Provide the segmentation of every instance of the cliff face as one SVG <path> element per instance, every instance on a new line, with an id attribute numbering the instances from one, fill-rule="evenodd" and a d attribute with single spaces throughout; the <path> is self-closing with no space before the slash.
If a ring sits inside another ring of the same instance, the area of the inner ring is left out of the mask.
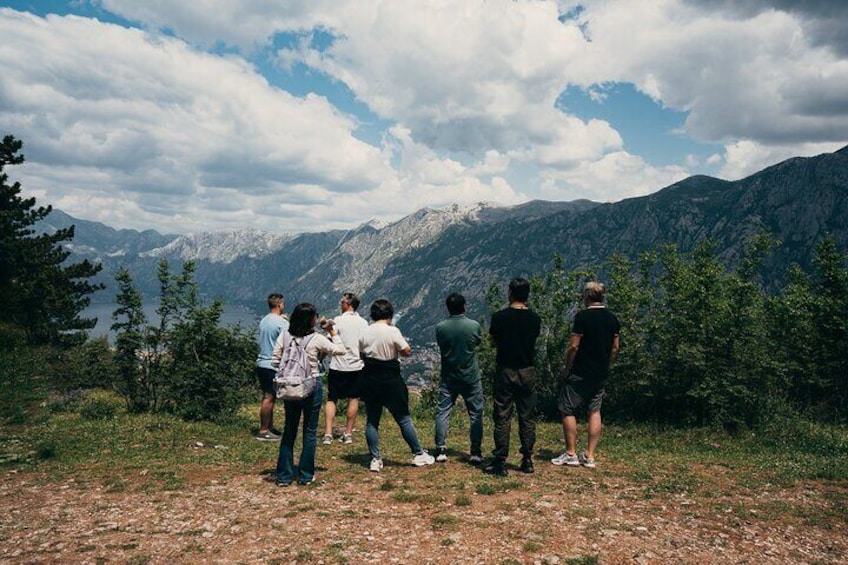
<path id="1" fill-rule="evenodd" d="M 339 293 L 350 290 L 361 293 L 366 303 L 381 296 L 391 299 L 402 318 L 405 333 L 429 341 L 432 325 L 443 316 L 443 297 L 456 290 L 471 298 L 472 309 L 481 312 L 482 296 L 491 282 L 505 282 L 513 276 L 534 274 L 551 264 L 555 252 L 563 256 L 566 269 L 597 264 L 618 251 L 630 257 L 672 242 L 685 252 L 707 237 L 716 242 L 720 255 L 732 266 L 749 238 L 766 229 L 783 242 L 766 260 L 767 277 L 777 283 L 792 262 L 809 267 L 816 242 L 829 233 L 844 250 L 848 245 L 848 156 L 847 149 L 810 158 L 794 158 L 735 182 L 701 176 L 691 177 L 648 196 L 602 205 L 586 201 L 564 203 L 532 202 L 504 209 L 485 204 L 421 210 L 390 225 L 365 224 L 353 230 L 278 236 L 252 230 L 193 236 L 169 236 L 150 231 L 114 230 L 98 223 L 75 220 L 58 212 L 49 217 L 57 226 L 77 224 L 73 253 L 102 261 L 105 268 L 102 277 L 108 284 L 119 265 L 128 267 L 145 294 L 156 295 L 155 264 L 161 256 L 178 263 L 189 258 L 198 262 L 197 279 L 204 293 L 263 310 L 265 296 L 272 291 L 283 291 L 290 306 L 299 301 L 312 301 L 326 312 L 335 312 Z M 100 293 L 100 301 L 112 300 L 114 291 Z"/>

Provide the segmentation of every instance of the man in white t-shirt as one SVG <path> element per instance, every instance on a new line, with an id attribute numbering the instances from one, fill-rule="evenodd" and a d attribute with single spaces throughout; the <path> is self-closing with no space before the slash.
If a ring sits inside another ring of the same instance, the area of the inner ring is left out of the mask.
<path id="1" fill-rule="evenodd" d="M 368 327 L 368 323 L 357 312 L 361 300 L 355 293 L 345 292 L 340 301 L 341 314 L 333 320 L 334 328 L 346 346 L 346 355 L 331 357 L 328 378 L 328 393 L 325 409 L 326 426 L 323 442 L 326 446 L 333 443 L 333 426 L 336 413 L 336 406 L 339 399 L 347 398 L 346 424 L 344 434 L 339 440 L 347 444 L 352 443 L 352 432 L 358 410 L 359 380 L 364 365 L 359 353 L 359 342 Z"/>

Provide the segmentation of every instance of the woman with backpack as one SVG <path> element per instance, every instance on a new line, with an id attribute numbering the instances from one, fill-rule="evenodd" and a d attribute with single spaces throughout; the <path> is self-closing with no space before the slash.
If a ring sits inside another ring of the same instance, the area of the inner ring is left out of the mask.
<path id="1" fill-rule="evenodd" d="M 319 415 L 323 397 L 323 392 L 319 369 L 319 361 L 325 355 L 344 355 L 347 349 L 331 323 L 322 323 L 322 327 L 328 332 L 330 339 L 314 331 L 318 320 L 316 307 L 308 303 L 302 303 L 295 306 L 290 318 L 289 330 L 281 333 L 275 345 L 272 356 L 272 365 L 278 369 L 278 397 L 283 398 L 285 409 L 285 423 L 278 456 L 275 482 L 276 486 L 288 486 L 296 479 L 299 484 L 308 484 L 315 480 L 315 458 Z M 293 450 L 301 414 L 303 415 L 303 446 L 295 473 Z"/>
<path id="2" fill-rule="evenodd" d="M 367 418 L 365 432 L 367 443 L 371 456 L 370 471 L 378 472 L 384 467 L 379 447 L 379 435 L 378 431 L 383 408 L 387 408 L 400 428 L 401 433 L 413 454 L 412 463 L 416 466 L 432 465 L 435 460 L 421 446 L 409 412 L 408 389 L 401 376 L 399 359 L 399 355 L 408 356 L 412 350 L 398 328 L 392 324 L 393 308 L 388 300 L 380 299 L 371 304 L 370 315 L 374 322 L 368 326 L 359 343 L 359 349 L 364 361 L 364 368 L 360 378 L 360 394 L 365 401 Z"/>

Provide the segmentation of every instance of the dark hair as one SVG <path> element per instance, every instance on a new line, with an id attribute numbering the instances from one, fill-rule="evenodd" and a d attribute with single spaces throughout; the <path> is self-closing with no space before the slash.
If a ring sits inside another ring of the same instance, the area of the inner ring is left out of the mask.
<path id="1" fill-rule="evenodd" d="M 445 302 L 448 311 L 450 315 L 462 315 L 465 311 L 466 301 L 463 295 L 456 293 L 452 293 L 447 298 Z"/>
<path id="2" fill-rule="evenodd" d="M 373 302 L 370 308 L 370 316 L 374 321 L 383 320 L 392 320 L 394 312 L 392 304 L 388 300 L 382 299 L 378 299 Z"/>
<path id="3" fill-rule="evenodd" d="M 511 301 L 526 303 L 528 300 L 530 292 L 530 284 L 528 280 L 524 278 L 518 277 L 512 279 L 509 284 L 509 297 Z"/>
<path id="4" fill-rule="evenodd" d="M 295 306 L 290 317 L 290 325 L 288 331 L 292 336 L 298 337 L 302 337 L 313 333 L 317 315 L 317 311 L 314 305 L 307 303 L 302 303 Z"/>
<path id="5" fill-rule="evenodd" d="M 267 301 L 269 309 L 272 309 L 276 307 L 281 307 L 284 303 L 284 296 L 279 293 L 271 293 L 268 297 Z"/>
<path id="6" fill-rule="evenodd" d="M 360 304 L 360 300 L 358 296 L 354 293 L 350 292 L 343 293 L 343 298 L 351 307 L 355 311 L 357 310 Z"/>

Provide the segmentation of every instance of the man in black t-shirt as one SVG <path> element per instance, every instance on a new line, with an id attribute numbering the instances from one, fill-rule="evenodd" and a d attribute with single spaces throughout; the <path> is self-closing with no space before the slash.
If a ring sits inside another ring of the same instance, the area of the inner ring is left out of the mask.
<path id="1" fill-rule="evenodd" d="M 492 317 L 489 332 L 496 348 L 496 372 L 493 387 L 493 398 L 494 444 L 493 459 L 482 468 L 485 473 L 504 476 L 508 473 L 504 465 L 508 455 L 513 402 L 517 409 L 522 458 L 521 472 L 533 473 L 532 457 L 535 441 L 536 423 L 535 419 L 536 403 L 534 357 L 536 340 L 540 333 L 541 323 L 539 316 L 527 307 L 530 289 L 529 281 L 523 278 L 514 278 L 509 285 L 509 307 L 494 313 Z"/>
<path id="2" fill-rule="evenodd" d="M 606 378 L 619 349 L 619 335 L 620 325 L 617 317 L 606 309 L 604 303 L 604 285 L 598 282 L 588 282 L 584 294 L 585 309 L 575 315 L 566 361 L 566 379 L 561 387 L 558 400 L 566 443 L 566 451 L 551 461 L 555 465 L 561 465 L 595 467 L 595 450 L 600 437 L 602 425 L 600 412 Z M 578 457 L 576 453 L 577 433 L 576 414 L 585 407 L 588 413 L 588 448 Z"/>

